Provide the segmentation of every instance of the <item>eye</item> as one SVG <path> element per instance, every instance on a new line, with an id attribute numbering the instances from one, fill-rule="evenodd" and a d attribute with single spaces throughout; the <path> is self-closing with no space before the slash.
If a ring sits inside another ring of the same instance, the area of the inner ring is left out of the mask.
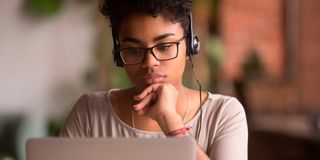
<path id="1" fill-rule="evenodd" d="M 139 54 L 143 53 L 143 49 L 139 48 L 128 48 L 125 50 L 126 54 Z"/>
<path id="2" fill-rule="evenodd" d="M 171 48 L 172 48 L 174 44 L 170 43 L 164 43 L 166 44 L 161 44 L 156 47 L 155 49 L 158 51 L 163 52 L 167 51 Z"/>

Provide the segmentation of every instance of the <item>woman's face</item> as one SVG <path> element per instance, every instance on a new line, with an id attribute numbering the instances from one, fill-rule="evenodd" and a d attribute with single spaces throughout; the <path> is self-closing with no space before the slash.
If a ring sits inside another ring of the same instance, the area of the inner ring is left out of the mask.
<path id="1" fill-rule="evenodd" d="M 170 60 L 164 61 L 158 61 L 152 54 L 150 50 L 146 53 L 144 60 L 140 64 L 126 65 L 125 63 L 124 67 L 129 77 L 133 83 L 138 89 L 142 89 L 147 86 L 154 83 L 164 83 L 162 82 L 170 83 L 177 87 L 182 84 L 182 76 L 184 71 L 186 58 L 186 46 L 185 39 L 181 39 L 184 37 L 184 33 L 180 23 L 173 23 L 165 19 L 160 15 L 153 17 L 149 15 L 145 14 L 133 14 L 125 19 L 122 23 L 119 33 L 120 49 L 131 48 L 147 48 L 155 46 L 163 43 L 174 42 L 180 42 L 178 46 L 178 54 L 176 58 Z M 165 50 L 161 46 L 153 50 L 154 52 Z M 162 55 L 158 54 L 159 58 Z M 176 50 L 172 52 L 176 52 Z"/>

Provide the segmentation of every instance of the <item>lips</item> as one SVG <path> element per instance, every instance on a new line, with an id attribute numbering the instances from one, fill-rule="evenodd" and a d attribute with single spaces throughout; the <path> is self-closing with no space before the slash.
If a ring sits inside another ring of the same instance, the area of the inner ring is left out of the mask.
<path id="1" fill-rule="evenodd" d="M 153 74 L 149 74 L 143 77 L 142 80 L 143 82 L 147 84 L 151 84 L 163 82 L 166 77 L 167 76 L 162 74 L 156 73 L 151 73 Z"/>

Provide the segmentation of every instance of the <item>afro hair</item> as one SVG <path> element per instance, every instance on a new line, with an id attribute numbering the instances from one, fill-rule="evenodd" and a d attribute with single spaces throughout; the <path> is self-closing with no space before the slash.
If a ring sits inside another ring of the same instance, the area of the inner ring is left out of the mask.
<path id="1" fill-rule="evenodd" d="M 100 4 L 100 11 L 103 15 L 109 19 L 112 30 L 116 33 L 118 33 L 119 28 L 123 20 L 124 19 L 131 14 L 136 13 L 146 13 L 150 15 L 155 17 L 160 15 L 172 22 L 176 22 L 180 23 L 185 32 L 187 31 L 189 22 L 188 16 L 191 11 L 193 0 L 102 0 Z"/>

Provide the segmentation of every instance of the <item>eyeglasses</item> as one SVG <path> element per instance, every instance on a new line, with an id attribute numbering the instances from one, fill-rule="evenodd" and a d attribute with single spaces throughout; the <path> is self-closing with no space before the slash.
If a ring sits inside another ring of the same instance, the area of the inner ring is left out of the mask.
<path id="1" fill-rule="evenodd" d="M 170 42 L 158 44 L 152 47 L 148 48 L 128 48 L 120 49 L 120 55 L 123 62 L 128 65 L 140 64 L 144 62 L 146 55 L 150 50 L 151 52 L 151 54 L 159 61 L 165 61 L 169 60 L 174 59 L 178 56 L 179 49 L 179 45 L 181 42 L 185 37 L 182 37 L 182 38 L 175 42 Z"/>

